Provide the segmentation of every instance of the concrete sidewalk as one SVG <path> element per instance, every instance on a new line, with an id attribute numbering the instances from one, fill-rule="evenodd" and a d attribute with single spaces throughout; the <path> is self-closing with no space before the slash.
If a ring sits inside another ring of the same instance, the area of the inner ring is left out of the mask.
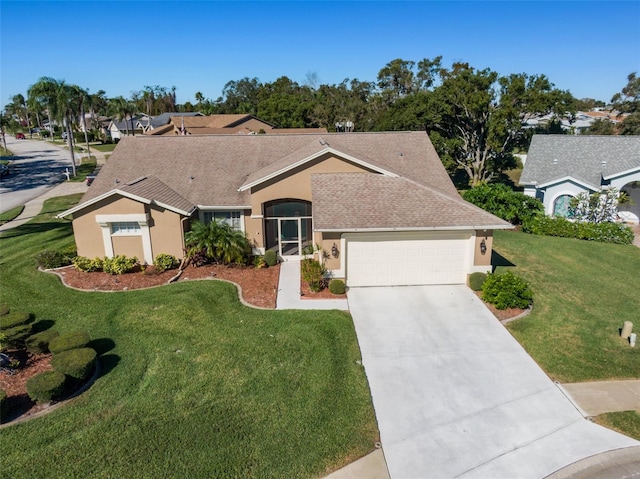
<path id="1" fill-rule="evenodd" d="M 620 381 L 606 381 L 575 383 L 562 384 L 561 386 L 566 392 L 569 398 L 584 412 L 586 416 L 596 416 L 604 413 L 634 410 L 640 411 L 640 380 L 624 380 Z"/>
<path id="2" fill-rule="evenodd" d="M 276 309 L 311 309 L 328 310 L 332 309 L 345 310 L 349 310 L 348 301 L 345 299 L 331 299 L 321 300 L 301 299 L 300 292 L 300 261 L 296 260 L 290 260 L 281 262 L 278 287 L 277 302 Z"/>
<path id="3" fill-rule="evenodd" d="M 12 229 L 22 225 L 31 220 L 41 212 L 43 204 L 45 200 L 54 197 L 65 196 L 78 193 L 83 193 L 87 191 L 88 187 L 85 182 L 72 182 L 66 181 L 50 188 L 43 194 L 32 200 L 26 203 L 22 213 L 12 221 L 6 223 L 0 227 L 0 232 Z"/>

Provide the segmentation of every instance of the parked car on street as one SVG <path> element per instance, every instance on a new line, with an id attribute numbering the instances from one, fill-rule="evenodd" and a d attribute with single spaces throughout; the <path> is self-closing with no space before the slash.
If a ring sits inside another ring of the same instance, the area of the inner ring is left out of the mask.
<path id="1" fill-rule="evenodd" d="M 10 173 L 9 168 L 8 166 L 4 164 L 0 164 L 0 178 L 1 178 L 8 175 Z"/>
<path id="2" fill-rule="evenodd" d="M 24 133 L 16 133 L 15 136 L 16 139 L 23 139 L 23 140 L 27 138 L 25 137 Z"/>

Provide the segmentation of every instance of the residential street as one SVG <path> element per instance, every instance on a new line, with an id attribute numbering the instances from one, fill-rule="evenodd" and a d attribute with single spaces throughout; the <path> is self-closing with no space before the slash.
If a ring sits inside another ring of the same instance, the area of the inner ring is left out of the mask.
<path id="1" fill-rule="evenodd" d="M 7 134 L 7 147 L 15 156 L 12 166 L 12 173 L 1 180 L 0 185 L 0 214 L 17 206 L 22 205 L 46 192 L 50 188 L 67 179 L 64 173 L 67 168 L 71 171 L 70 155 L 68 151 L 45 142 L 32 140 L 17 140 Z"/>

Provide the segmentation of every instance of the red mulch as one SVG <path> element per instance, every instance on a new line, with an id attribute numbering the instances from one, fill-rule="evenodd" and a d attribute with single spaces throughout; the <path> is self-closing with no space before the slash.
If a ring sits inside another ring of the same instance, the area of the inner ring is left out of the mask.
<path id="1" fill-rule="evenodd" d="M 513 318 L 527 311 L 526 309 L 513 308 L 509 308 L 502 310 L 497 309 L 496 307 L 491 304 L 484 302 L 485 306 L 490 310 L 499 321 L 502 321 Z M 474 293 L 482 300 L 482 294 L 479 290 Z"/>
<path id="2" fill-rule="evenodd" d="M 336 295 L 330 292 L 328 288 L 329 287 L 325 288 L 318 292 L 312 292 L 309 287 L 307 282 L 306 282 L 301 279 L 300 284 L 301 300 L 312 299 L 346 299 L 347 296 L 346 293 L 341 295 Z"/>
<path id="3" fill-rule="evenodd" d="M 39 373 L 52 370 L 50 363 L 52 354 L 31 354 L 23 350 L 6 351 L 6 353 L 12 360 L 18 360 L 20 363 L 20 367 L 13 369 L 12 375 L 4 369 L 0 371 L 0 388 L 6 392 L 7 396 L 7 407 L 9 411 L 8 417 L 10 419 L 17 416 L 31 415 L 47 407 L 44 405 L 36 405 L 29 397 L 26 391 L 26 384 L 29 379 Z"/>
<path id="4" fill-rule="evenodd" d="M 259 269 L 249 266 L 208 265 L 197 267 L 191 265 L 186 267 L 176 282 L 205 279 L 222 279 L 231 281 L 240 285 L 243 298 L 246 302 L 255 306 L 275 309 L 280 265 L 276 265 L 272 267 Z M 179 270 L 169 270 L 158 274 L 152 266 L 121 275 L 112 275 L 102 272 L 84 273 L 70 266 L 56 270 L 57 274 L 61 275 L 68 286 L 84 290 L 95 291 L 122 291 L 146 288 L 168 284 L 169 280 L 177 274 Z"/>

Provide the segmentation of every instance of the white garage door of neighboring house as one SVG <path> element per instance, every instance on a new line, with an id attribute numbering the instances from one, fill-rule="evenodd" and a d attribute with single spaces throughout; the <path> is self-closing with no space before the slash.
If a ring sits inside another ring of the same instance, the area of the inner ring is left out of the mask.
<path id="1" fill-rule="evenodd" d="M 471 232 L 411 232 L 413 233 L 344 234 L 347 241 L 347 264 L 346 277 L 348 286 L 386 286 L 448 284 L 465 284 L 468 271 L 468 263 L 471 253 Z"/>

